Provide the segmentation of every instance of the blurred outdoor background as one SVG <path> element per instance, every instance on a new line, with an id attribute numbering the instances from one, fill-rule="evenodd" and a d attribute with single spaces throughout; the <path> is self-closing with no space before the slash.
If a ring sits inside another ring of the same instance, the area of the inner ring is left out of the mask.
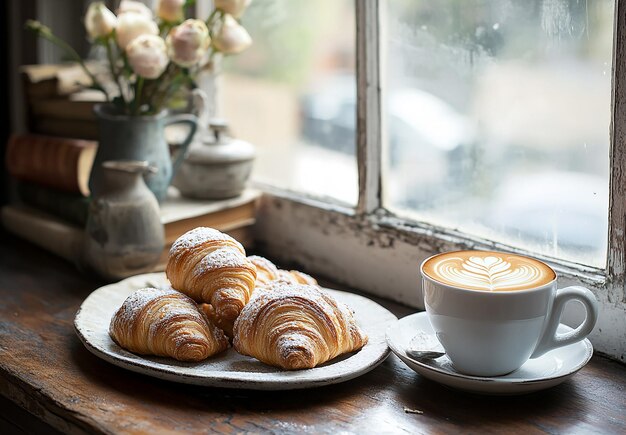
<path id="1" fill-rule="evenodd" d="M 603 267 L 606 260 L 611 72 L 614 0 L 383 0 L 381 51 L 384 101 L 384 206 L 399 215 L 592 266 Z M 253 47 L 241 55 L 224 62 L 219 91 L 219 113 L 230 120 L 234 134 L 258 145 L 259 153 L 255 176 L 256 180 L 353 205 L 357 202 L 357 175 L 355 153 L 356 98 L 354 1 L 348 0 L 255 0 L 242 20 L 254 39 Z"/>
<path id="2" fill-rule="evenodd" d="M 357 166 L 355 156 L 356 91 L 355 70 L 355 13 L 353 0 L 261 0 L 252 2 L 242 21 L 254 40 L 253 46 L 247 51 L 224 62 L 220 83 L 218 107 L 231 124 L 233 133 L 258 145 L 259 157 L 255 164 L 255 180 L 290 189 L 311 193 L 320 197 L 330 197 L 350 205 L 356 205 L 358 193 Z"/>

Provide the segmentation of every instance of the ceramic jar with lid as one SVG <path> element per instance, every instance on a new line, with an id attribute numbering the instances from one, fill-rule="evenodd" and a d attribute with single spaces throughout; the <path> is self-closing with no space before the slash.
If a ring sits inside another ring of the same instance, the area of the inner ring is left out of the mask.
<path id="1" fill-rule="evenodd" d="M 211 119 L 209 123 L 209 131 L 192 143 L 172 184 L 178 188 L 183 196 L 200 199 L 217 199 L 233 197 L 241 194 L 251 173 L 255 152 L 254 146 L 247 142 L 229 137 L 227 133 L 228 127 L 225 121 L 220 119 Z"/>

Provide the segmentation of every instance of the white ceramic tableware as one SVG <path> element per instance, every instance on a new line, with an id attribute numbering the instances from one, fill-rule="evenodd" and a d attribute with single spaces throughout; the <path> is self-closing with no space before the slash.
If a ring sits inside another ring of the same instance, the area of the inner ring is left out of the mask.
<path id="1" fill-rule="evenodd" d="M 498 395 L 514 395 L 525 394 L 553 387 L 567 380 L 588 363 L 593 353 L 592 345 L 587 339 L 549 351 L 540 357 L 526 361 L 518 370 L 503 376 L 493 377 L 480 377 L 462 374 L 455 370 L 447 355 L 434 359 L 413 359 L 405 353 L 412 348 L 431 348 L 432 342 L 427 336 L 435 337 L 426 312 L 420 312 L 402 318 L 387 330 L 387 341 L 392 351 L 413 370 L 424 377 L 449 387 L 479 394 Z M 557 329 L 558 333 L 565 334 L 573 330 L 562 323 Z"/>
<path id="2" fill-rule="evenodd" d="M 558 290 L 556 276 L 545 284 L 529 289 L 501 291 L 487 291 L 464 288 L 460 285 L 445 284 L 433 278 L 423 271 L 430 258 L 422 262 L 421 269 L 425 307 L 432 327 L 457 371 L 474 376 L 498 376 L 510 373 L 522 366 L 529 359 L 540 357 L 550 350 L 583 340 L 592 330 L 597 320 L 597 303 L 594 295 L 586 288 L 573 286 Z M 563 334 L 556 332 L 565 304 L 570 301 L 580 301 L 586 309 L 586 317 L 582 324 L 574 330 Z M 463 273 L 465 265 L 461 264 L 455 273 Z"/>
<path id="3" fill-rule="evenodd" d="M 316 387 L 347 381 L 370 371 L 384 361 L 389 353 L 385 337 L 385 330 L 398 320 L 393 314 L 378 304 L 364 297 L 355 294 L 329 289 L 323 289 L 353 310 L 356 321 L 368 337 L 368 343 L 359 351 L 338 357 L 313 369 L 288 371 L 264 364 L 253 358 L 241 355 L 231 348 L 220 354 L 199 363 L 180 362 L 169 358 L 153 357 L 136 355 L 123 349 L 113 342 L 108 333 L 110 319 L 129 294 L 140 288 L 149 286 L 160 287 L 169 284 L 163 272 L 135 276 L 113 284 L 99 288 L 86 298 L 75 318 L 74 325 L 78 336 L 89 351 L 108 362 L 132 371 L 170 381 L 214 387 L 237 388 L 260 390 L 284 390 Z"/>

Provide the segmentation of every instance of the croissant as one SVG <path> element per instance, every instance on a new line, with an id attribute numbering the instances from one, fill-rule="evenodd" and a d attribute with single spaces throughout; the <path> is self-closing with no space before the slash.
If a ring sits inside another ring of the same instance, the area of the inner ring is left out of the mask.
<path id="1" fill-rule="evenodd" d="M 249 299 L 254 288 L 256 277 L 256 267 L 246 258 L 244 249 L 241 244 L 231 237 L 211 228 L 199 227 L 186 233 L 176 240 L 171 248 L 166 269 L 166 274 L 173 288 L 189 296 L 197 302 L 211 304 L 214 310 L 216 325 L 225 331 L 228 336 L 232 334 L 233 323 Z"/>
<path id="2" fill-rule="evenodd" d="M 312 285 L 317 286 L 318 284 L 314 278 L 309 275 L 299 271 L 293 270 L 289 271 L 280 269 L 278 272 L 278 278 L 274 281 L 278 281 L 291 284 L 301 284 Z"/>
<path id="3" fill-rule="evenodd" d="M 265 285 L 273 281 L 281 281 L 286 283 L 297 284 L 318 285 L 317 281 L 314 278 L 307 274 L 296 270 L 290 270 L 290 271 L 279 269 L 269 260 L 263 257 L 256 255 L 252 255 L 247 258 L 255 265 L 257 272 L 257 277 L 255 285 L 257 287 Z"/>
<path id="4" fill-rule="evenodd" d="M 255 286 L 260 286 L 265 285 L 272 281 L 279 279 L 278 271 L 277 267 L 269 260 L 263 257 L 255 255 L 247 257 L 256 267 L 257 275 Z"/>
<path id="5" fill-rule="evenodd" d="M 282 269 L 278 270 L 278 277 L 275 281 L 280 282 L 287 284 L 299 284 L 299 283 L 295 276 L 288 271 L 286 270 Z"/>
<path id="6" fill-rule="evenodd" d="M 348 308 L 317 287 L 279 282 L 275 282 L 266 286 L 262 292 L 255 293 L 235 323 L 233 345 L 239 353 L 254 357 L 265 363 L 289 370 L 312 368 L 336 357 L 341 354 L 358 350 L 367 343 L 367 336 L 360 330 Z"/>
<path id="7" fill-rule="evenodd" d="M 317 286 L 318 282 L 312 277 L 306 273 L 295 270 L 290 270 L 288 273 L 292 275 L 299 284 L 303 284 Z"/>
<path id="8" fill-rule="evenodd" d="M 147 355 L 168 356 L 181 361 L 201 361 L 228 348 L 228 341 L 223 332 L 209 323 L 190 298 L 172 289 L 143 288 L 132 293 L 113 316 L 110 323 L 109 334 L 118 345 L 134 353 Z"/>

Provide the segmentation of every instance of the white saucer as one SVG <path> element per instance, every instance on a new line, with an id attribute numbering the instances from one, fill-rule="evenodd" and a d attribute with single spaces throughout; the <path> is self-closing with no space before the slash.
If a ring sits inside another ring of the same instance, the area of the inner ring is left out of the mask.
<path id="1" fill-rule="evenodd" d="M 529 360 L 519 369 L 505 376 L 493 377 L 479 377 L 461 374 L 454 369 L 450 361 L 446 355 L 430 360 L 416 360 L 407 356 L 406 351 L 410 346 L 412 341 L 417 334 L 435 336 L 427 316 L 427 312 L 420 312 L 401 319 L 388 329 L 386 335 L 388 345 L 397 356 L 412 369 L 427 378 L 453 388 L 481 394 L 506 395 L 524 394 L 552 387 L 562 383 L 587 364 L 594 352 L 591 343 L 586 339 L 576 343 L 553 350 L 538 358 Z M 565 333 L 573 329 L 561 323 L 558 328 L 558 333 Z"/>

